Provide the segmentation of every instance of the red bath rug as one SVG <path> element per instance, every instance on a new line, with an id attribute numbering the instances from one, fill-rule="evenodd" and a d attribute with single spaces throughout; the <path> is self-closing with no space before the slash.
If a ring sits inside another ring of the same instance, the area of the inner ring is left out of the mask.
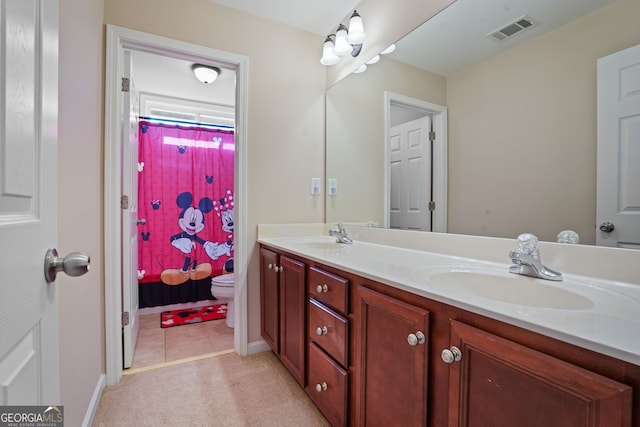
<path id="1" fill-rule="evenodd" d="M 214 305 L 188 309 L 166 311 L 161 313 L 161 328 L 165 328 L 187 324 L 199 323 L 219 319 L 226 319 L 227 304 L 220 304 L 218 305 Z"/>

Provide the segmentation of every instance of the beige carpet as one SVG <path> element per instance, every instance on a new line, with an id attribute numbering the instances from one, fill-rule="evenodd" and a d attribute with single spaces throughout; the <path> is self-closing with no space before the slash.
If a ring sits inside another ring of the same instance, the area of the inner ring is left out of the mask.
<path id="1" fill-rule="evenodd" d="M 241 357 L 232 353 L 124 376 L 120 384 L 107 388 L 104 392 L 97 411 L 93 427 L 136 426 L 330 426 L 300 387 L 271 352 L 264 352 L 253 356 Z"/>

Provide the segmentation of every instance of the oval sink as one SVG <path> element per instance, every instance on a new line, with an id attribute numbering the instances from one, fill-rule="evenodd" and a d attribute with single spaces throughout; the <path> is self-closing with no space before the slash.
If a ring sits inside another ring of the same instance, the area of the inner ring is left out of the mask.
<path id="1" fill-rule="evenodd" d="M 563 288 L 549 285 L 545 280 L 532 278 L 508 273 L 501 274 L 497 272 L 450 271 L 429 275 L 429 280 L 434 284 L 487 299 L 518 305 L 542 308 L 566 310 L 584 310 L 593 308 L 594 304 L 591 300 L 579 294 Z M 564 282 L 557 282 L 559 287 L 568 284 Z"/>

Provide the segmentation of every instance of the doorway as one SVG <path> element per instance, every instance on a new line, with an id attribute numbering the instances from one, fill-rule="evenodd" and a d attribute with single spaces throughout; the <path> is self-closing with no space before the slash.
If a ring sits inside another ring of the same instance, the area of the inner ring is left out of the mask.
<path id="1" fill-rule="evenodd" d="M 123 271 L 122 264 L 127 254 L 122 237 L 123 222 L 122 217 L 121 197 L 126 190 L 122 179 L 123 163 L 122 135 L 126 132 L 123 122 L 122 80 L 126 51 L 153 53 L 162 56 L 191 62 L 208 64 L 235 71 L 236 85 L 235 149 L 234 172 L 236 209 L 235 214 L 235 251 L 234 260 L 236 312 L 234 334 L 234 351 L 240 355 L 246 355 L 248 351 L 246 280 L 247 248 L 246 235 L 246 165 L 247 141 L 246 136 L 248 59 L 243 56 L 119 27 L 107 25 L 107 42 L 105 100 L 105 176 L 104 200 L 105 206 L 105 236 L 111 236 L 105 239 L 105 320 L 107 385 L 118 384 L 123 371 L 122 355 L 123 351 L 122 328 L 125 323 L 122 306 L 123 291 L 120 284 L 126 282 L 127 271 Z"/>
<path id="2" fill-rule="evenodd" d="M 416 211 L 421 217 L 426 210 L 429 218 L 429 230 L 436 232 L 447 232 L 447 111 L 446 107 L 390 92 L 385 92 L 385 173 L 385 228 L 390 228 L 392 224 L 392 215 L 398 213 L 391 198 L 398 192 L 393 190 L 403 186 L 420 187 L 414 182 L 399 184 L 393 182 L 394 178 L 399 178 L 400 173 L 395 173 L 393 165 L 399 164 L 392 145 L 400 139 L 394 137 L 394 129 L 398 129 L 398 125 L 419 122 L 422 117 L 426 123 L 421 123 L 419 127 L 421 131 L 415 134 L 422 138 L 421 145 L 429 144 L 428 149 L 419 150 L 422 157 L 428 158 L 429 162 L 421 162 L 421 170 L 409 175 L 425 177 L 421 180 L 426 188 L 422 192 L 425 196 L 415 203 Z M 424 167 L 429 167 L 430 171 L 425 171 Z M 418 203 L 421 203 L 420 209 L 416 208 Z M 407 212 L 403 212 L 401 216 L 407 216 Z M 411 199 L 410 195 L 404 199 Z M 407 154 L 402 156 L 407 159 Z M 428 132 L 423 131 L 428 128 Z M 412 133 L 409 129 L 408 134 Z"/>

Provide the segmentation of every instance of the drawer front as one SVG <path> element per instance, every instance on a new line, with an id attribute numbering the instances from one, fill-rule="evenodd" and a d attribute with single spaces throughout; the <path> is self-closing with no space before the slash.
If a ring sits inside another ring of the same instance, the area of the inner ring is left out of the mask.
<path id="1" fill-rule="evenodd" d="M 308 288 L 309 286 L 309 297 L 314 298 L 319 301 L 343 314 L 347 313 L 348 284 L 348 280 L 332 274 L 315 267 L 311 267 L 309 271 Z"/>
<path id="2" fill-rule="evenodd" d="M 347 372 L 328 356 L 318 347 L 312 342 L 309 347 L 308 364 L 308 383 L 307 392 L 311 398 L 332 426 L 342 426 L 346 425 L 347 413 L 347 396 L 348 376 Z"/>
<path id="3" fill-rule="evenodd" d="M 310 340 L 314 342 L 329 354 L 339 363 L 343 366 L 348 366 L 347 352 L 348 340 L 348 335 L 347 319 L 334 312 L 317 301 L 310 299 L 308 306 L 308 335 Z"/>

